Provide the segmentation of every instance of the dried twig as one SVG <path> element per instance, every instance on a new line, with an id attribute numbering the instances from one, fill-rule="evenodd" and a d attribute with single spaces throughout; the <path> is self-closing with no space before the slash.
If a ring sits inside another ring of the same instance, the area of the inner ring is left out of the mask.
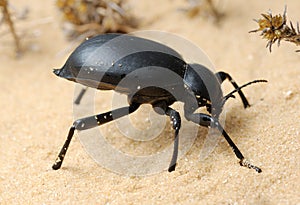
<path id="1" fill-rule="evenodd" d="M 287 13 L 287 8 L 285 5 L 284 11 L 282 17 L 279 13 L 279 15 L 273 16 L 271 11 L 270 11 L 266 14 L 260 14 L 264 17 L 258 20 L 254 19 L 254 21 L 258 23 L 259 27 L 259 28 L 251 31 L 248 33 L 261 31 L 261 35 L 263 38 L 268 40 L 266 47 L 268 47 L 270 52 L 272 51 L 272 45 L 277 42 L 279 47 L 281 40 L 284 40 L 296 44 L 297 46 L 300 45 L 300 35 L 299 24 L 297 21 L 297 30 L 296 30 L 293 25 L 291 21 L 290 23 L 290 27 L 287 23 L 286 15 Z"/>
<path id="2" fill-rule="evenodd" d="M 13 21 L 12 21 L 10 13 L 8 9 L 8 1 L 6 0 L 0 0 L 0 8 L 2 8 L 3 16 L 5 23 L 6 21 L 8 25 L 13 36 L 15 43 L 16 51 L 17 55 L 19 55 L 21 51 L 20 41 L 18 35 L 16 33 Z"/>
<path id="3" fill-rule="evenodd" d="M 187 13 L 188 16 L 192 18 L 196 16 L 196 15 L 203 14 L 201 15 L 205 14 L 208 16 L 213 17 L 213 18 L 218 24 L 224 15 L 223 13 L 219 11 L 219 10 L 216 6 L 213 0 L 189 0 L 189 8 L 185 9 Z"/>

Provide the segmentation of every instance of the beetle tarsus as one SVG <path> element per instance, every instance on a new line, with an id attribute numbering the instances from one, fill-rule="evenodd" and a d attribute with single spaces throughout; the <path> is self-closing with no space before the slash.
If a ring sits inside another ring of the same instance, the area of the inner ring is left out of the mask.
<path id="1" fill-rule="evenodd" d="M 244 158 L 241 160 L 240 161 L 240 165 L 244 167 L 246 167 L 250 169 L 254 169 L 256 172 L 261 173 L 262 171 L 260 168 L 254 165 L 253 165 L 248 161 Z"/>
<path id="2" fill-rule="evenodd" d="M 171 172 L 175 171 L 176 163 L 174 164 L 169 166 L 168 171 L 169 172 Z"/>

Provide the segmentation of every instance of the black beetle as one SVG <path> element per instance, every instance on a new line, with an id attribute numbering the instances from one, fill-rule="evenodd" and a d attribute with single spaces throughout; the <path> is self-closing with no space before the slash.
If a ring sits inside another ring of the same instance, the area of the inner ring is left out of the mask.
<path id="1" fill-rule="evenodd" d="M 141 104 L 147 103 L 152 105 L 155 111 L 160 114 L 164 114 L 170 117 L 175 134 L 173 155 L 168 170 L 170 172 L 175 170 L 177 160 L 179 136 L 178 135 L 181 124 L 181 119 L 179 113 L 170 107 L 175 101 L 180 101 L 184 103 L 184 114 L 186 119 L 205 127 L 213 127 L 217 128 L 229 144 L 240 161 L 240 165 L 254 169 L 260 173 L 262 169 L 253 165 L 246 161 L 243 155 L 219 123 L 219 115 L 222 111 L 224 104 L 228 98 L 233 97 L 235 92 L 238 92 L 245 108 L 250 106 L 241 89 L 250 84 L 260 82 L 266 82 L 266 80 L 255 80 L 239 87 L 229 74 L 222 72 L 213 73 L 204 66 L 197 64 L 187 64 L 176 51 L 167 46 L 154 41 L 134 36 L 117 34 L 103 34 L 87 40 L 80 45 L 70 56 L 67 60 L 64 66 L 60 69 L 54 69 L 54 73 L 58 76 L 91 87 L 102 90 L 113 90 L 127 95 L 129 106 L 116 109 L 112 111 L 76 120 L 70 129 L 67 139 L 60 152 L 52 168 L 56 170 L 60 168 L 75 130 L 84 130 L 99 126 L 131 113 L 137 110 Z M 221 88 L 221 84 L 226 79 L 230 80 L 235 89 L 224 97 Z M 157 67 L 167 69 L 165 70 L 176 74 L 179 78 L 169 77 L 157 70 Z M 194 112 L 200 107 L 205 107 L 211 115 Z M 123 85 L 119 84 L 125 77 L 129 79 L 129 83 Z M 137 71 L 142 68 L 146 68 L 141 72 Z M 156 86 L 150 86 L 154 81 Z"/>

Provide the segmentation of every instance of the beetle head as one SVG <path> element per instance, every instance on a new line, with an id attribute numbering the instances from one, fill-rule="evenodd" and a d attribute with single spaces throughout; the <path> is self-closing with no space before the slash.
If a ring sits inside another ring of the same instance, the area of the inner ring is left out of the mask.
<path id="1" fill-rule="evenodd" d="M 208 112 L 213 116 L 217 118 L 222 111 L 223 105 L 223 94 L 221 88 L 220 83 L 214 73 L 204 66 L 199 64 L 188 64 L 184 77 L 184 82 L 187 87 L 192 93 L 196 98 L 198 103 L 198 107 L 196 108 L 206 106 Z"/>

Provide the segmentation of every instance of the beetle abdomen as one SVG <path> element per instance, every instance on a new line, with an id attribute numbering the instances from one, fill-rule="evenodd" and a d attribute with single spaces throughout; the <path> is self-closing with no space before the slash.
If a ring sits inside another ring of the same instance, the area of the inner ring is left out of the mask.
<path id="1" fill-rule="evenodd" d="M 111 34 L 106 34 L 94 37 L 82 43 L 70 56 L 62 69 L 53 71 L 55 74 L 61 77 L 92 87 L 100 89 L 115 89 L 122 79 L 126 77 L 130 78 L 129 73 L 139 73 L 138 76 L 132 74 L 134 77 L 131 84 L 122 88 L 122 90 L 126 90 L 131 86 L 144 86 L 142 85 L 138 85 L 140 80 L 146 84 L 150 81 L 154 82 L 162 76 L 167 77 L 163 72 L 158 73 L 156 72 L 135 72 L 138 70 L 147 68 L 149 70 L 153 69 L 153 67 L 165 68 L 172 71 L 183 78 L 184 72 L 184 68 L 185 62 L 183 61 L 178 53 L 169 47 L 147 39 L 127 35 Z M 164 80 L 166 84 L 174 84 L 171 79 Z"/>

